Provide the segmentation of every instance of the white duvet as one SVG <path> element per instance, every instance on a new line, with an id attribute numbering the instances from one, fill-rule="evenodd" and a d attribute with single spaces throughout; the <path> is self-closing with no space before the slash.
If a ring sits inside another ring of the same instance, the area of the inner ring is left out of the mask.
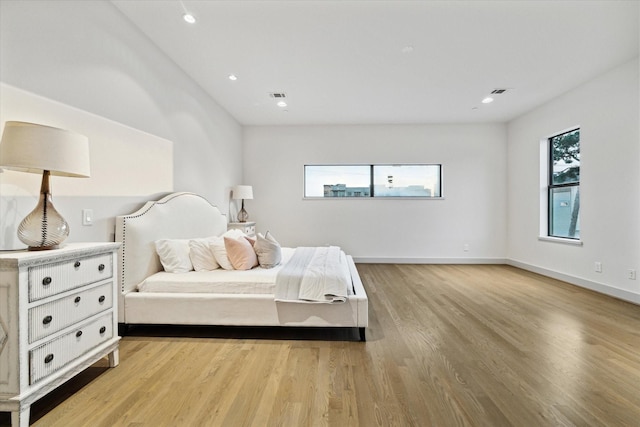
<path id="1" fill-rule="evenodd" d="M 330 246 L 328 247 L 298 247 L 291 258 L 280 271 L 276 279 L 275 300 L 283 302 L 331 303 L 341 303 L 346 301 L 351 280 L 345 253 L 338 247 Z"/>

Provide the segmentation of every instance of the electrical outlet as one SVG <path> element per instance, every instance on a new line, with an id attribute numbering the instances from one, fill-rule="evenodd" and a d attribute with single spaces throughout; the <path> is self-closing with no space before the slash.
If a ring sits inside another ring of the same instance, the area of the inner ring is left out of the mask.
<path id="1" fill-rule="evenodd" d="M 629 269 L 628 272 L 628 279 L 631 280 L 636 280 L 636 270 L 634 269 Z"/>
<path id="2" fill-rule="evenodd" d="M 464 252 L 468 252 L 469 250 L 469 244 L 464 244 L 463 246 L 463 250 Z"/>
<path id="3" fill-rule="evenodd" d="M 595 272 L 600 273 L 602 272 L 602 263 L 600 262 L 595 262 L 594 266 L 595 270 Z"/>

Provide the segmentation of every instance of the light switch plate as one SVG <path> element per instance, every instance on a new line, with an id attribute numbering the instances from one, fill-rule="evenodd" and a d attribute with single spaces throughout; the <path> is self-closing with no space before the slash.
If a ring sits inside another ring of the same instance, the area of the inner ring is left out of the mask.
<path id="1" fill-rule="evenodd" d="M 83 209 L 82 212 L 82 224 L 85 226 L 91 226 L 93 223 L 93 210 L 91 209 Z"/>

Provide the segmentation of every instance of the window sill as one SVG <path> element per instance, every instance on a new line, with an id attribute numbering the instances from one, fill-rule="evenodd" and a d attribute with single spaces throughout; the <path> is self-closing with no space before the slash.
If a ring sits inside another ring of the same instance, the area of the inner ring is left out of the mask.
<path id="1" fill-rule="evenodd" d="M 565 238 L 554 237 L 544 236 L 539 236 L 538 239 L 540 241 L 544 241 L 563 244 L 575 246 L 582 246 L 583 244 L 584 243 L 580 240 L 571 239 Z"/>

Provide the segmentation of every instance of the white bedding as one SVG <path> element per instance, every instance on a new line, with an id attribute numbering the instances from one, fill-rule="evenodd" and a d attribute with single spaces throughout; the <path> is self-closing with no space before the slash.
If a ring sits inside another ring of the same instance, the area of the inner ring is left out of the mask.
<path id="1" fill-rule="evenodd" d="M 137 286 L 138 292 L 175 293 L 212 293 L 235 294 L 273 294 L 275 287 L 275 279 L 282 266 L 290 259 L 294 252 L 295 248 L 282 248 L 282 261 L 280 265 L 269 269 L 258 267 L 248 270 L 225 270 L 221 268 L 210 271 L 191 271 L 187 273 L 170 273 L 162 271 L 149 276 Z"/>
<path id="2" fill-rule="evenodd" d="M 339 247 L 332 246 L 328 247 L 298 247 L 294 255 L 284 266 L 278 275 L 276 282 L 275 300 L 283 302 L 342 303 L 346 301 L 347 293 L 350 283 L 350 275 L 345 254 Z"/>
<path id="3" fill-rule="evenodd" d="M 150 293 L 207 293 L 230 294 L 274 294 L 275 278 L 271 278 L 269 274 L 264 274 L 266 270 L 259 268 L 246 271 L 240 271 L 219 269 L 211 271 L 180 273 L 174 273 L 160 272 L 153 275 L 148 278 L 138 286 L 139 292 Z"/>
<path id="4" fill-rule="evenodd" d="M 137 287 L 138 292 L 151 293 L 194 293 L 217 294 L 262 294 L 275 295 L 276 276 L 282 268 L 291 258 L 296 248 L 282 247 L 282 263 L 273 268 L 267 269 L 259 267 L 244 271 L 218 269 L 210 271 L 192 271 L 185 273 L 170 273 L 162 271 L 149 276 L 141 283 Z M 348 286 L 348 295 L 352 295 L 352 289 Z"/>

